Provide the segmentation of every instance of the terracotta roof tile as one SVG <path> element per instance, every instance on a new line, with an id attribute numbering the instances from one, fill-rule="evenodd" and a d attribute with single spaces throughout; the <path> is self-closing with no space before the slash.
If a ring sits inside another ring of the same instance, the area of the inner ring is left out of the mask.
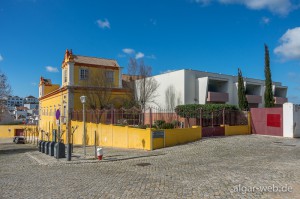
<path id="1" fill-rule="evenodd" d="M 93 57 L 89 57 L 77 55 L 73 55 L 74 57 L 74 61 L 78 63 L 90 64 L 95 65 L 108 66 L 115 67 L 119 67 L 119 66 L 116 60 L 110 59 L 99 58 Z"/>

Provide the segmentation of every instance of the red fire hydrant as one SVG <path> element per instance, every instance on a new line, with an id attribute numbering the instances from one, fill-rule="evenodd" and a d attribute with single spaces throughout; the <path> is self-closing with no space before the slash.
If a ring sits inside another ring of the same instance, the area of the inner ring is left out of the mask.
<path id="1" fill-rule="evenodd" d="M 101 148 L 97 148 L 97 154 L 98 160 L 102 160 L 103 154 L 103 149 Z"/>

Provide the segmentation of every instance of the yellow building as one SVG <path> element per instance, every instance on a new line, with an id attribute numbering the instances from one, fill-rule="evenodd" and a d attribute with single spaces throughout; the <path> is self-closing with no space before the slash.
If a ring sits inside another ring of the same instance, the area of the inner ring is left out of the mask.
<path id="1" fill-rule="evenodd" d="M 55 133 L 58 129 L 57 121 L 55 117 L 56 110 L 60 110 L 60 123 L 62 127 L 62 137 L 66 142 L 66 132 L 68 128 L 69 114 L 72 110 L 82 110 L 82 104 L 80 100 L 80 96 L 85 95 L 87 98 L 86 109 L 117 107 L 121 106 L 123 101 L 127 99 L 130 95 L 129 90 L 122 87 L 122 67 L 119 66 L 116 60 L 74 55 L 72 51 L 66 50 L 62 65 L 62 85 L 52 84 L 51 80 L 41 77 L 39 87 L 40 117 L 39 125 L 40 137 L 45 140 L 49 139 L 50 140 L 54 139 Z"/>

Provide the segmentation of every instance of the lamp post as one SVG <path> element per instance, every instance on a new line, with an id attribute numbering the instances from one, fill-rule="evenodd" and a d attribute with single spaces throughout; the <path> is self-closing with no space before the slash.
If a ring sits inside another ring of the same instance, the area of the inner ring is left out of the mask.
<path id="1" fill-rule="evenodd" d="M 83 105 L 83 144 L 84 152 L 84 156 L 86 156 L 86 129 L 85 114 L 85 110 L 86 96 L 81 96 L 80 98 L 81 102 Z"/>

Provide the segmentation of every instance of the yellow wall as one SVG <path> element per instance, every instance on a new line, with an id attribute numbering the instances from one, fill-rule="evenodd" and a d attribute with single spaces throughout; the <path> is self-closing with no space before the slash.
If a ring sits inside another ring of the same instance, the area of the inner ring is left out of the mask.
<path id="1" fill-rule="evenodd" d="M 151 134 L 152 136 L 151 129 L 149 128 L 145 129 L 131 128 L 129 126 L 128 132 L 129 148 L 142 149 L 151 150 Z"/>
<path id="2" fill-rule="evenodd" d="M 40 132 L 44 132 L 40 138 L 52 140 L 52 134 L 53 130 L 59 130 L 56 124 L 55 111 L 60 108 L 61 116 L 67 117 L 67 110 L 64 109 L 64 106 L 71 109 L 76 110 L 82 110 L 82 104 L 80 100 L 80 96 L 88 94 L 84 86 L 95 86 L 102 87 L 102 85 L 92 85 L 94 81 L 84 80 L 79 80 L 79 74 L 80 68 L 87 68 L 89 72 L 88 73 L 88 78 L 91 80 L 95 79 L 99 80 L 99 74 L 104 75 L 106 71 L 114 71 L 114 81 L 111 86 L 114 87 L 110 95 L 111 95 L 109 103 L 113 104 L 116 108 L 120 107 L 122 103 L 125 99 L 129 99 L 131 93 L 127 90 L 118 88 L 119 84 L 119 79 L 120 67 L 116 70 L 111 69 L 108 67 L 103 67 L 79 66 L 75 64 L 74 69 L 74 86 L 82 86 L 82 88 L 79 87 L 71 91 L 68 90 L 62 91 L 56 94 L 47 96 L 47 97 L 40 99 L 40 119 L 39 124 Z M 59 89 L 60 85 L 56 85 L 48 86 L 44 85 L 44 95 L 45 95 L 55 90 Z M 87 135 L 88 137 L 87 141 L 94 139 L 94 135 L 90 134 L 92 135 Z M 63 136 L 64 141 L 66 141 L 66 132 Z M 86 102 L 86 110 L 90 109 L 89 108 Z M 87 98 L 88 102 L 93 95 L 92 92 L 92 96 Z M 71 99 L 67 99 L 69 95 Z M 68 105 L 71 101 L 70 107 Z M 45 137 L 46 133 L 48 136 Z M 68 95 L 69 91 L 71 93 Z M 64 125 L 64 129 L 66 128 Z M 96 92 L 98 91 L 91 91 Z"/>
<path id="3" fill-rule="evenodd" d="M 72 128 L 71 129 L 72 132 L 70 133 L 73 133 L 73 144 L 79 144 L 77 145 L 81 144 L 80 145 L 82 144 L 83 132 L 83 124 L 82 122 L 72 121 L 71 122 L 71 127 L 74 127 Z M 73 130 L 76 129 L 75 131 Z M 87 128 L 88 130 L 88 127 Z"/>
<path id="4" fill-rule="evenodd" d="M 58 130 L 58 127 L 56 123 L 56 118 L 55 116 L 56 110 L 60 109 L 61 116 L 68 116 L 67 115 L 67 110 L 64 110 L 64 105 L 67 109 L 67 105 L 66 103 L 68 100 L 68 91 L 66 90 L 67 91 L 60 92 L 54 95 L 48 97 L 41 100 L 39 105 L 40 107 L 40 119 L 39 124 L 40 130 L 42 130 L 46 133 L 39 135 L 41 140 L 43 135 L 43 139 L 48 140 L 48 136 L 45 135 L 48 134 L 49 136 L 49 140 L 52 140 L 52 134 L 53 130 Z M 63 137 L 64 141 L 67 137 Z M 66 111 L 66 115 L 65 114 Z"/>
<path id="5" fill-rule="evenodd" d="M 249 127 L 248 125 L 244 125 L 234 126 L 225 125 L 225 136 L 238 135 L 245 135 L 250 134 Z"/>
<path id="6" fill-rule="evenodd" d="M 110 95 L 110 100 L 113 105 L 114 103 L 114 107 L 115 107 L 119 108 L 117 107 L 121 106 L 123 98 L 124 99 L 131 99 L 128 97 L 132 94 L 127 91 L 123 90 L 124 91 L 112 91 Z M 80 97 L 87 94 L 86 91 L 82 90 L 76 90 L 74 93 L 74 110 L 82 110 L 83 106 L 80 100 Z M 88 104 L 87 102 L 86 107 L 88 109 L 89 109 Z M 88 96 L 87 98 L 87 101 L 90 100 Z"/>
<path id="7" fill-rule="evenodd" d="M 165 132 L 165 147 L 173 146 L 177 145 L 194 141 L 198 140 L 202 138 L 202 127 L 198 126 L 193 126 L 192 128 L 174 129 L 166 129 Z"/>
<path id="8" fill-rule="evenodd" d="M 106 70 L 107 71 L 113 71 L 114 73 L 114 81 L 112 85 L 112 87 L 118 87 L 119 81 L 119 76 L 120 70 L 106 69 L 98 67 L 93 67 L 81 66 L 75 65 L 74 68 L 74 84 L 80 86 L 86 86 L 88 82 L 90 83 L 91 81 L 88 81 L 91 80 L 99 78 L 99 76 L 103 76 Z M 87 69 L 88 71 L 88 80 L 84 80 L 80 80 L 79 75 L 80 68 L 81 69 Z M 94 85 L 90 85 L 88 86 L 92 86 Z M 96 85 L 94 86 L 98 86 L 100 85 Z M 99 83 L 100 82 L 96 83 L 99 84 Z"/>
<path id="9" fill-rule="evenodd" d="M 100 124 L 87 123 L 86 141 L 87 145 L 94 145 L 94 133 L 96 130 L 96 145 L 101 146 L 123 148 L 128 148 L 149 150 L 153 149 L 164 148 L 164 138 L 153 138 L 153 144 L 151 144 L 152 140 L 152 133 L 150 128 L 146 129 L 143 129 L 128 127 Z M 202 137 L 201 131 L 202 127 L 194 126 L 193 128 L 179 129 L 169 129 L 165 130 L 165 141 L 166 147 L 181 144 L 198 140 Z M 75 127 L 78 126 L 74 134 L 73 144 L 82 144 L 83 136 L 83 122 L 71 121 L 71 126 Z"/>
<path id="10" fill-rule="evenodd" d="M 67 104 L 63 102 L 68 102 L 68 90 L 65 91 L 61 92 L 54 95 L 41 100 L 40 101 L 40 113 L 40 120 L 39 124 L 40 130 L 42 130 L 49 134 L 49 140 L 52 140 L 52 131 L 54 130 L 58 130 L 58 125 L 57 127 L 55 113 L 57 109 L 60 109 L 61 116 L 66 117 L 67 117 L 67 110 L 63 110 L 65 105 L 67 108 Z M 83 91 L 78 90 L 74 93 L 74 97 L 73 101 L 74 105 L 74 110 L 82 110 L 82 104 L 80 100 L 80 96 L 84 95 Z M 112 100 L 115 98 L 126 98 L 128 97 L 128 93 L 124 92 L 113 92 L 112 95 Z M 93 135 L 89 135 L 94 139 Z M 64 141 L 66 138 L 65 136 Z M 63 106 L 60 105 L 63 104 Z M 88 109 L 88 107 L 85 108 Z"/>
<path id="11" fill-rule="evenodd" d="M 153 138 L 153 149 L 157 149 L 164 148 L 164 138 Z"/>
<path id="12" fill-rule="evenodd" d="M 86 132 L 86 141 L 87 145 L 94 145 L 95 130 L 96 132 L 96 145 L 99 146 L 115 147 L 120 148 L 129 148 L 138 149 L 151 150 L 151 129 L 142 129 L 127 127 L 101 124 L 87 123 L 86 126 L 87 131 Z M 70 125 L 74 127 L 78 126 L 74 134 L 73 140 L 73 144 L 82 144 L 83 136 L 83 122 L 72 121 Z"/>
<path id="13" fill-rule="evenodd" d="M 17 129 L 30 129 L 28 128 L 32 129 L 32 131 L 28 131 L 28 134 L 32 135 L 34 135 L 32 134 L 37 135 L 37 126 L 31 125 L 0 125 L 0 138 L 11 138 L 15 136 L 16 130 Z"/>
<path id="14" fill-rule="evenodd" d="M 60 85 L 54 84 L 52 85 L 45 85 L 44 88 L 44 95 L 45 95 L 58 89 L 59 89 Z"/>
<path id="15" fill-rule="evenodd" d="M 115 126 L 110 125 L 108 125 L 111 126 L 112 147 L 113 146 L 124 148 L 129 148 L 129 144 L 128 139 L 129 138 L 128 131 L 128 127 Z M 135 147 L 130 147 L 133 148 Z"/>

